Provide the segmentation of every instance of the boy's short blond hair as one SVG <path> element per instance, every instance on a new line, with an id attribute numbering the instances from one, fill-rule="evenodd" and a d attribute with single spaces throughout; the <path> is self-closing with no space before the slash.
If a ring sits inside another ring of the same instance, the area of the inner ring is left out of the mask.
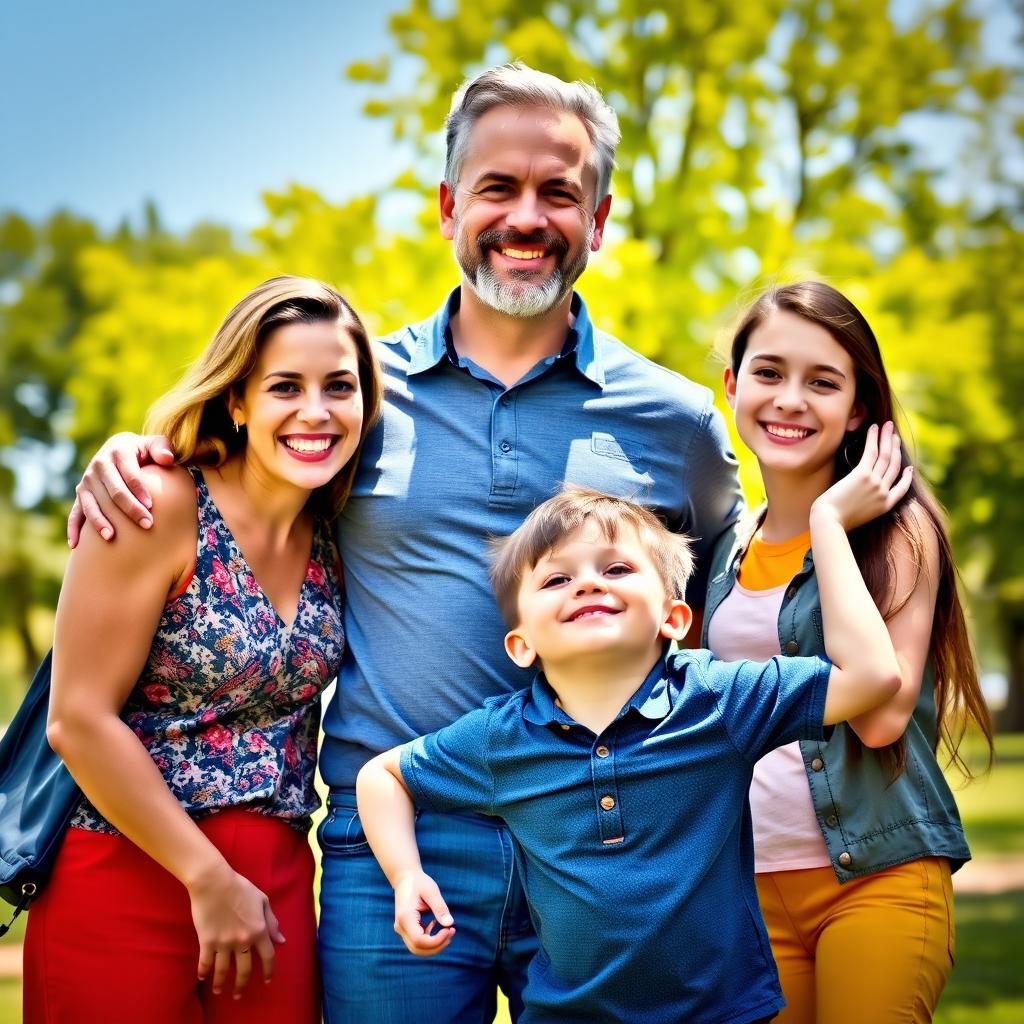
<path id="1" fill-rule="evenodd" d="M 621 527 L 625 525 L 634 529 L 658 571 L 671 599 L 683 600 L 687 582 L 694 569 L 689 537 L 671 531 L 650 511 L 634 501 L 615 497 L 582 486 L 568 485 L 563 492 L 539 505 L 513 534 L 492 541 L 490 579 L 501 613 L 511 628 L 519 624 L 518 595 L 524 573 L 534 568 L 543 557 L 566 540 L 587 522 L 595 523 L 609 542 L 615 542 Z"/>

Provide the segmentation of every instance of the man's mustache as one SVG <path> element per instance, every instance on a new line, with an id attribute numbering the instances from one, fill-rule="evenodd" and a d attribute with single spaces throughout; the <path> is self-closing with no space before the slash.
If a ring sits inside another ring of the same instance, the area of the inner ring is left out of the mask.
<path id="1" fill-rule="evenodd" d="M 481 251 L 502 247 L 522 249 L 540 248 L 558 257 L 564 256 L 568 250 L 568 244 L 563 237 L 555 233 L 539 232 L 524 234 L 515 231 L 493 228 L 482 231 L 477 237 L 476 242 Z"/>

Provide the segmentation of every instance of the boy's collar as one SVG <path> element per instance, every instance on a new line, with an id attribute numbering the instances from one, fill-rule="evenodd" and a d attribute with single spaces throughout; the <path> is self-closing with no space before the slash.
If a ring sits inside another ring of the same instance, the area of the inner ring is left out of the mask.
<path id="1" fill-rule="evenodd" d="M 671 709 L 671 703 L 666 668 L 667 653 L 656 662 L 645 681 L 631 699 L 627 706 L 633 708 L 644 717 L 653 721 L 660 721 L 667 717 Z"/>
<path id="2" fill-rule="evenodd" d="M 665 718 L 672 709 L 665 669 L 667 653 L 657 660 L 643 681 L 615 719 L 622 717 L 631 709 L 650 720 L 659 721 Z M 559 705 L 558 696 L 542 672 L 538 672 L 530 689 L 529 698 L 524 702 L 523 715 L 526 720 L 537 725 L 573 726 L 578 724 Z"/>

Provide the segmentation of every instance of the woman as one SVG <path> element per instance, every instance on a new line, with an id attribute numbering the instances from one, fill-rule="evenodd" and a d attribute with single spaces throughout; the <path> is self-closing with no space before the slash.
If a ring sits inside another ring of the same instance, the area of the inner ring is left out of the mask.
<path id="1" fill-rule="evenodd" d="M 940 742 L 954 759 L 967 722 L 973 719 L 991 743 L 991 728 L 973 662 L 949 541 L 938 505 L 919 477 L 891 512 L 851 532 L 851 543 L 871 595 L 882 610 L 900 662 L 903 688 L 890 702 L 835 729 L 828 744 L 798 743 L 776 750 L 756 764 L 751 796 L 758 891 L 788 1006 L 777 1019 L 786 1024 L 930 1021 L 952 964 L 954 938 L 950 874 L 970 857 L 953 798 L 935 756 Z M 769 290 L 754 303 L 736 330 L 724 385 L 740 436 L 757 457 L 768 503 L 752 523 L 718 547 L 706 607 L 705 643 L 720 657 L 729 659 L 822 653 L 821 611 L 807 531 L 810 504 L 859 461 L 869 425 L 894 420 L 894 403 L 876 339 L 863 316 L 846 297 L 822 282 L 805 282 Z M 898 436 L 888 427 L 880 441 L 909 465 Z"/>
<path id="2" fill-rule="evenodd" d="M 27 1021 L 318 1021 L 319 1003 L 312 894 L 313 862 L 306 835 L 318 799 L 313 790 L 320 692 L 335 674 L 343 648 L 337 557 L 326 525 L 348 495 L 360 446 L 379 409 L 380 387 L 367 333 L 358 317 L 337 292 L 316 281 L 281 276 L 264 283 L 240 300 L 181 384 L 156 404 L 149 422 L 175 447 L 179 466 L 143 469 L 155 506 L 151 530 L 125 530 L 114 545 L 86 536 L 71 555 L 58 607 L 48 737 L 85 793 L 46 890 L 31 911 L 25 946 L 25 1016 Z"/>

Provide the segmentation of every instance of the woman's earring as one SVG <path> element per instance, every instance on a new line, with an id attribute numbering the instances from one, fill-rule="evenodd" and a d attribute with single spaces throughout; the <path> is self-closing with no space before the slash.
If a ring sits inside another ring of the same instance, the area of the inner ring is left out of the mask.
<path id="1" fill-rule="evenodd" d="M 238 434 L 240 429 L 240 425 L 238 421 L 237 420 L 233 420 L 233 425 L 235 433 Z"/>

